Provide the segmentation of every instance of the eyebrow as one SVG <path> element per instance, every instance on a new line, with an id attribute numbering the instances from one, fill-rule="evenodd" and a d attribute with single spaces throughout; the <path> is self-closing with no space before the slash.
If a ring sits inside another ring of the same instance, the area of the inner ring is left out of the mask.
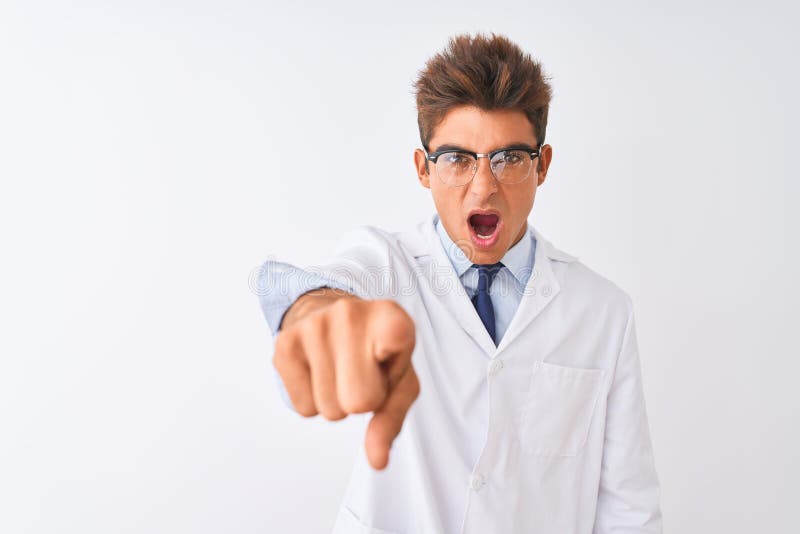
<path id="1" fill-rule="evenodd" d="M 474 152 L 471 150 L 467 149 L 455 144 L 444 144 L 440 146 L 435 150 L 431 152 L 439 152 L 447 150 L 454 150 L 468 152 Z M 525 148 L 529 150 L 537 150 L 537 148 L 532 146 L 526 142 L 513 142 L 503 146 L 502 148 L 514 147 L 519 148 Z"/>

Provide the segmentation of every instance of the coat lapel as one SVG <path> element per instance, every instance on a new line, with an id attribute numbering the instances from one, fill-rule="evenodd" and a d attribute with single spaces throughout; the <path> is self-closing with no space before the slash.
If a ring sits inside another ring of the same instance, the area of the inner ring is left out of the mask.
<path id="1" fill-rule="evenodd" d="M 435 230 L 432 217 L 417 224 L 414 232 L 402 234 L 401 240 L 409 253 L 417 263 L 415 267 L 420 277 L 429 284 L 429 288 L 453 317 L 460 327 L 470 336 L 489 358 L 501 351 L 517 338 L 536 317 L 560 292 L 561 286 L 553 268 L 553 261 L 569 262 L 577 259 L 557 249 L 528 223 L 528 231 L 536 240 L 534 267 L 519 306 L 499 345 L 495 346 L 458 277 Z"/>
<path id="2" fill-rule="evenodd" d="M 558 294 L 561 290 L 561 284 L 554 270 L 555 262 L 564 262 L 568 263 L 578 259 L 556 248 L 529 223 L 528 231 L 536 240 L 536 247 L 534 257 L 534 267 L 519 305 L 498 347 L 498 351 L 502 351 L 524 332 L 527 327 Z"/>
<path id="3" fill-rule="evenodd" d="M 416 262 L 415 268 L 419 277 L 428 284 L 428 288 L 462 329 L 469 335 L 488 357 L 492 356 L 497 349 L 483 324 L 453 267 L 434 227 L 435 215 L 419 223 L 413 232 L 402 235 L 401 240 Z"/>

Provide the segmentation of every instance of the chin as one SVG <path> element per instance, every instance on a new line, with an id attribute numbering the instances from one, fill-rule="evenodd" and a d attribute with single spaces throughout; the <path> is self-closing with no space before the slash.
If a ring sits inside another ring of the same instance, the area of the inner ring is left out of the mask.
<path id="1" fill-rule="evenodd" d="M 471 242 L 473 253 L 473 257 L 471 261 L 476 264 L 493 264 L 499 262 L 508 250 L 507 244 L 508 242 L 503 236 L 499 236 L 496 243 L 490 249 L 483 249 L 475 247 L 474 242 Z"/>

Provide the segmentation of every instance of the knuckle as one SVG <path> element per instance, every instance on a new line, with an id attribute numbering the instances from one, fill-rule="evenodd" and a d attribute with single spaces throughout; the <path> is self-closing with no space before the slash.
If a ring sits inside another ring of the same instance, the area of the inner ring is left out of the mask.
<path id="1" fill-rule="evenodd" d="M 343 315 L 348 316 L 354 313 L 355 309 L 357 308 L 357 304 L 355 300 L 350 298 L 339 298 L 331 304 L 330 309 L 339 315 Z"/>
<path id="2" fill-rule="evenodd" d="M 308 359 L 308 353 L 298 345 L 293 345 L 291 350 L 278 350 L 276 347 L 276 351 L 272 358 L 272 363 L 277 372 L 285 380 L 298 376 L 298 366 L 306 363 L 310 363 Z"/>
<path id="3" fill-rule="evenodd" d="M 331 310 L 332 315 L 331 320 L 335 322 L 337 328 L 341 328 L 351 326 L 357 323 L 363 316 L 363 308 L 360 302 L 350 298 L 341 298 L 332 305 Z"/>
<path id="4" fill-rule="evenodd" d="M 413 321 L 403 307 L 395 301 L 391 300 L 385 300 L 383 306 L 382 306 L 385 312 L 386 321 L 390 323 L 393 328 L 401 330 L 404 334 L 408 333 L 413 334 L 415 329 Z"/>
<path id="5" fill-rule="evenodd" d="M 281 331 L 281 333 L 276 337 L 274 349 L 274 353 L 272 359 L 273 364 L 278 370 L 285 369 L 291 360 L 295 358 L 298 347 L 296 335 L 291 331 Z"/>
<path id="6" fill-rule="evenodd" d="M 412 350 L 416 343 L 416 334 L 414 324 L 407 312 L 398 304 L 393 301 L 384 301 L 376 311 L 375 319 L 371 323 L 368 331 L 374 342 L 373 349 L 378 359 L 382 360 L 392 357 L 398 357 L 404 360 L 408 359 Z"/>
<path id="7" fill-rule="evenodd" d="M 300 335 L 304 338 L 311 336 L 317 336 L 326 331 L 328 320 L 326 313 L 317 313 L 315 312 L 305 317 L 296 324 L 296 328 L 300 331 Z"/>

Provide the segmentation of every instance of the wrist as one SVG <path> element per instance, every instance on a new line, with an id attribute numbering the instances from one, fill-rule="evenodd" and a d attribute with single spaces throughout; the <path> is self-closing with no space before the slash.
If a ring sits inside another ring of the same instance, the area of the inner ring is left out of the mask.
<path id="1" fill-rule="evenodd" d="M 320 309 L 327 307 L 342 298 L 359 298 L 354 295 L 340 290 L 328 287 L 322 287 L 308 291 L 297 298 L 285 313 L 279 326 L 280 329 L 290 326 L 304 317 Z"/>

